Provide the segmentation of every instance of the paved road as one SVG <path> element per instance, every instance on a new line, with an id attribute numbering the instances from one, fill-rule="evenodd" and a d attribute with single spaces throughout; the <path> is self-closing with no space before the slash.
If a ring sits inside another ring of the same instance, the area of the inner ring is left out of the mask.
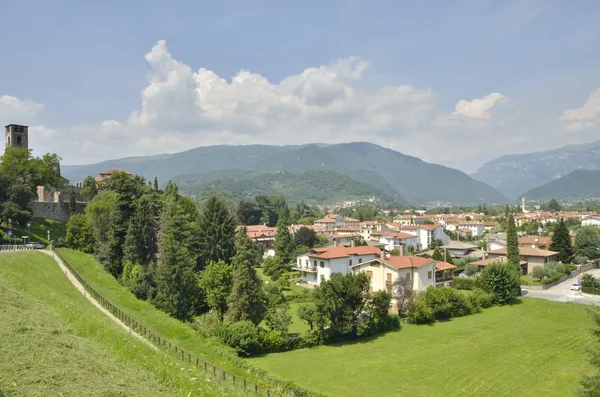
<path id="1" fill-rule="evenodd" d="M 569 279 L 546 290 L 527 290 L 522 287 L 522 295 L 527 297 L 544 299 L 561 302 L 570 302 L 589 305 L 600 306 L 600 297 L 591 297 L 583 296 L 580 291 L 571 291 L 570 287 L 581 275 L 570 279 Z M 600 277 L 600 269 L 591 269 L 583 274 L 590 274 L 597 278 Z"/>

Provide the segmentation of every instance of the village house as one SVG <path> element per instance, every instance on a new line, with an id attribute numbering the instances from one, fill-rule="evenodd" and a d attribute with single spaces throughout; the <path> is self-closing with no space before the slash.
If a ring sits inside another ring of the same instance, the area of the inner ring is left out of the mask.
<path id="1" fill-rule="evenodd" d="M 253 242 L 261 243 L 265 245 L 266 248 L 273 248 L 274 246 L 275 237 L 277 233 L 277 227 L 271 227 L 264 225 L 250 225 L 246 227 L 247 234 Z M 241 226 L 236 227 L 236 232 L 240 230 Z"/>
<path id="2" fill-rule="evenodd" d="M 519 238 L 518 243 L 520 248 L 531 248 L 548 249 L 551 242 L 551 237 L 547 236 L 523 236 Z"/>
<path id="3" fill-rule="evenodd" d="M 417 251 L 423 249 L 430 247 L 434 240 L 440 240 L 443 244 L 447 244 L 450 240 L 449 236 L 445 233 L 441 225 L 408 225 L 400 227 L 399 231 L 414 235 L 418 237 Z"/>
<path id="4" fill-rule="evenodd" d="M 505 232 L 500 232 L 498 233 L 489 233 L 484 236 L 482 240 L 486 243 L 488 251 L 492 251 L 500 249 L 504 249 L 508 246 L 506 241 L 507 237 Z"/>
<path id="5" fill-rule="evenodd" d="M 417 250 L 419 245 L 419 238 L 412 234 L 404 232 L 396 232 L 384 231 L 379 239 L 379 243 L 384 244 L 384 249 L 390 252 L 395 249 L 400 249 L 401 254 L 412 251 Z"/>
<path id="6" fill-rule="evenodd" d="M 363 240 L 367 241 L 371 240 L 371 233 L 376 232 L 381 232 L 387 229 L 387 227 L 384 223 L 380 222 L 370 221 L 360 222 L 360 232 Z"/>
<path id="7" fill-rule="evenodd" d="M 467 257 L 471 256 L 482 257 L 482 253 L 477 245 L 459 241 L 451 241 L 439 248 L 445 250 L 447 255 L 449 255 L 454 258 L 460 258 Z"/>
<path id="8" fill-rule="evenodd" d="M 558 252 L 535 248 L 519 248 L 519 256 L 521 261 L 526 262 L 526 266 L 523 270 L 523 274 L 530 274 L 535 266 L 542 266 L 546 263 L 556 261 Z M 499 259 L 507 256 L 507 249 L 499 249 L 497 250 L 489 251 L 485 253 L 484 259 Z"/>
<path id="9" fill-rule="evenodd" d="M 596 215 L 592 216 L 589 216 L 581 220 L 581 227 L 590 226 L 600 227 L 600 216 Z"/>
<path id="10" fill-rule="evenodd" d="M 484 267 L 492 263 L 505 263 L 507 262 L 507 258 L 508 257 L 505 256 L 501 257 L 495 257 L 491 259 L 484 259 L 477 261 L 471 263 L 479 267 L 479 271 L 482 271 Z M 521 273 L 527 273 L 527 262 L 523 260 L 520 260 Z"/>
<path id="11" fill-rule="evenodd" d="M 462 230 L 470 230 L 472 236 L 479 236 L 483 235 L 484 231 L 484 224 L 480 222 L 465 221 L 463 222 L 459 222 L 458 224 L 458 228 Z"/>
<path id="12" fill-rule="evenodd" d="M 378 248 L 369 246 L 352 247 L 339 247 L 316 248 L 312 249 L 308 252 L 297 256 L 296 263 L 294 269 L 300 271 L 301 275 L 301 282 L 312 286 L 319 285 L 323 280 L 327 281 L 333 273 L 349 274 L 351 265 L 364 262 L 371 260 L 380 256 L 382 251 Z"/>

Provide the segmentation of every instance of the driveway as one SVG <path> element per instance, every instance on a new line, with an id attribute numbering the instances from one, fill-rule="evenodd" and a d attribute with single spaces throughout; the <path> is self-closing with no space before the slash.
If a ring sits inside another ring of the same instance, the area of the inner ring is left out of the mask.
<path id="1" fill-rule="evenodd" d="M 600 297 L 589 297 L 585 296 L 579 291 L 571 291 L 570 288 L 573 283 L 584 274 L 590 274 L 596 278 L 600 277 L 600 269 L 592 269 L 574 277 L 569 279 L 546 290 L 527 290 L 526 287 L 522 287 L 522 296 L 549 300 L 561 302 L 569 302 L 589 305 L 600 306 Z"/>

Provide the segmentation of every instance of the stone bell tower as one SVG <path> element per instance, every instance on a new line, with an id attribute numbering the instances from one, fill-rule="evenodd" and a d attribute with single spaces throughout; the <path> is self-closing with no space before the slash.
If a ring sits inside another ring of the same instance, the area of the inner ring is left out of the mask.
<path id="1" fill-rule="evenodd" d="M 7 148 L 12 147 L 28 149 L 28 126 L 21 125 L 15 124 L 10 124 L 5 126 L 5 147 Z"/>

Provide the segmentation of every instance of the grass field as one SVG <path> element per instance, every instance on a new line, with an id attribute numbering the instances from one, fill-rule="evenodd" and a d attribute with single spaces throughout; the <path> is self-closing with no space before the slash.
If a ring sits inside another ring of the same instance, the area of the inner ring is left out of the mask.
<path id="1" fill-rule="evenodd" d="M 223 348 L 219 348 L 205 339 L 196 331 L 187 325 L 156 309 L 151 303 L 139 300 L 119 283 L 116 279 L 106 272 L 103 268 L 92 256 L 70 249 L 61 249 L 59 250 L 77 272 L 101 294 L 129 314 L 170 341 L 203 359 L 234 373 L 259 383 L 264 383 L 260 378 L 255 377 L 240 366 L 238 362 L 243 364 L 244 361 Z"/>
<path id="2" fill-rule="evenodd" d="M 522 302 L 511 306 L 486 309 L 483 313 L 429 326 L 405 326 L 400 330 L 375 338 L 354 343 L 299 350 L 249 359 L 253 364 L 268 371 L 278 378 L 292 380 L 298 385 L 331 396 L 507 396 L 577 396 L 582 373 L 590 370 L 589 358 L 585 349 L 596 345 L 590 331 L 593 325 L 585 306 L 524 298 Z"/>
<path id="3" fill-rule="evenodd" d="M 88 302 L 69 282 L 51 257 L 38 252 L 0 253 L 0 342 L 0 394 L 24 396 L 138 396 L 193 396 L 238 395 L 239 391 L 221 387 L 205 378 L 205 374 L 175 359 L 170 354 L 152 349 L 123 330 Z"/>
<path id="4" fill-rule="evenodd" d="M 39 242 L 44 244 L 48 244 L 47 235 L 47 231 L 50 230 L 50 238 L 57 243 L 60 239 L 64 241 L 66 237 L 66 223 L 54 220 L 43 218 L 32 218 L 29 223 L 31 224 L 30 231 L 31 242 Z M 22 243 L 21 236 L 28 236 L 28 230 L 26 226 L 22 227 L 13 227 L 13 232 L 18 244 Z M 1 244 L 13 243 L 14 239 L 6 240 L 6 234 L 9 230 L 8 225 L 3 225 L 0 227 L 5 237 Z"/>

